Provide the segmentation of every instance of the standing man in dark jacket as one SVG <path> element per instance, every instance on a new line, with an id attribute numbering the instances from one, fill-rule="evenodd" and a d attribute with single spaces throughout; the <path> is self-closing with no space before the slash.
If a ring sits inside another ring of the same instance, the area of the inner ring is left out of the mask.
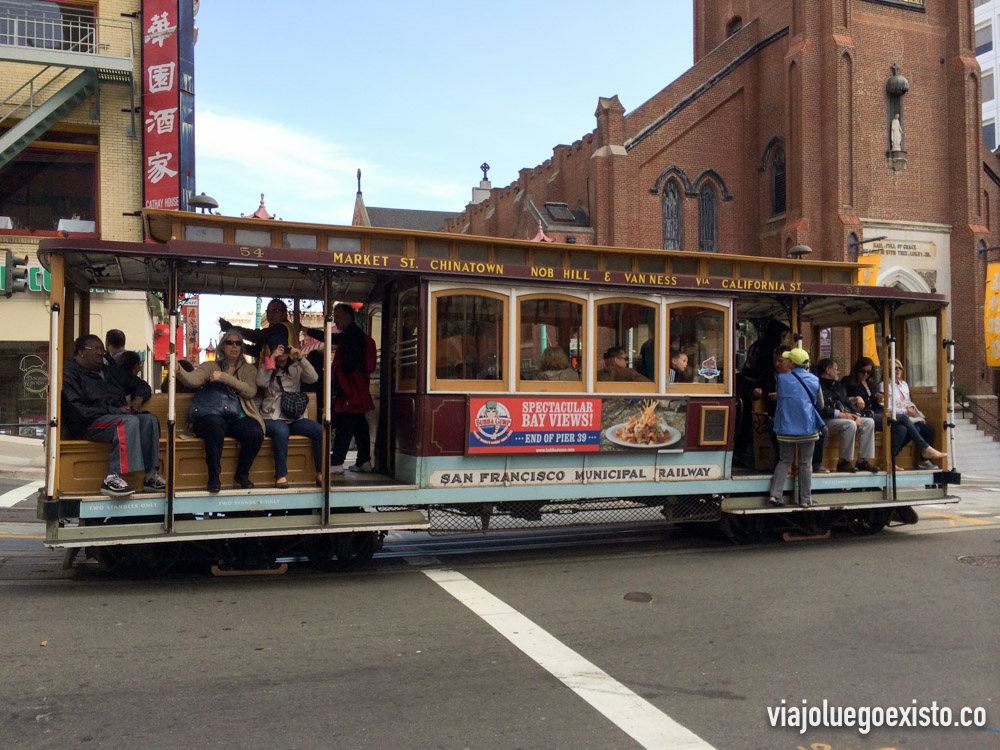
<path id="1" fill-rule="evenodd" d="M 331 367 L 335 429 L 331 461 L 331 474 L 344 473 L 344 462 L 353 436 L 357 449 L 357 461 L 348 470 L 358 472 L 372 472 L 370 433 L 366 413 L 376 408 L 369 392 L 369 376 L 375 369 L 377 353 L 374 341 L 362 331 L 355 321 L 355 311 L 349 304 L 341 303 L 334 306 L 334 322 L 340 333 L 333 335 L 333 341 L 337 348 Z"/>
<path id="2" fill-rule="evenodd" d="M 103 364 L 105 349 L 99 337 L 85 334 L 75 341 L 73 358 L 65 363 L 63 381 L 63 422 L 69 437 L 111 443 L 108 465 L 108 474 L 101 487 L 101 494 L 114 498 L 127 498 L 135 492 L 121 475 L 144 469 L 146 475 L 142 486 L 143 492 L 159 492 L 165 489 L 166 481 L 157 471 L 159 464 L 159 423 L 155 415 L 139 411 L 152 392 L 147 383 L 122 368 Z"/>
<path id="3" fill-rule="evenodd" d="M 837 472 L 854 472 L 858 470 L 876 472 L 880 470 L 867 459 L 874 459 L 874 438 L 875 426 L 873 418 L 863 417 L 854 406 L 847 395 L 845 386 L 839 381 L 839 364 L 829 357 L 818 361 L 817 371 L 824 398 L 824 407 L 820 410 L 830 433 L 840 435 L 840 449 Z M 854 467 L 851 463 L 854 453 L 854 447 L 856 436 L 859 440 L 858 459 Z"/>

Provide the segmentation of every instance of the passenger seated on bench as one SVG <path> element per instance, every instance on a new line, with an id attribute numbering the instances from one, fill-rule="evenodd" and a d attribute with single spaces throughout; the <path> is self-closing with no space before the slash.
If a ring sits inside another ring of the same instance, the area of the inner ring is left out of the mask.
<path id="1" fill-rule="evenodd" d="M 275 470 L 275 488 L 286 490 L 289 486 L 287 479 L 287 460 L 289 435 L 304 435 L 312 440 L 317 485 L 322 487 L 322 453 L 323 427 L 316 421 L 305 417 L 289 418 L 281 410 L 282 393 L 301 393 L 301 384 L 317 382 L 319 376 L 308 360 L 302 357 L 300 351 L 294 347 L 288 351 L 280 339 L 269 343 L 274 352 L 273 358 L 262 358 L 257 371 L 257 386 L 264 389 L 260 410 L 264 423 L 265 435 L 272 438 Z"/>
<path id="2" fill-rule="evenodd" d="M 207 490 L 211 493 L 220 492 L 221 456 L 225 436 L 233 437 L 239 442 L 240 448 L 234 480 L 244 489 L 255 486 L 249 476 L 250 469 L 263 441 L 263 421 L 253 400 L 257 394 L 256 369 L 246 361 L 243 355 L 243 340 L 234 330 L 223 337 L 216 360 L 203 363 L 196 369 L 189 373 L 178 364 L 176 373 L 178 380 L 187 386 L 197 388 L 209 383 L 220 383 L 235 392 L 239 399 L 240 417 L 227 422 L 222 416 L 212 414 L 199 418 L 191 426 L 196 435 L 204 440 L 208 478 Z"/>
<path id="3" fill-rule="evenodd" d="M 104 364 L 105 348 L 97 335 L 83 335 L 75 341 L 73 358 L 65 363 L 63 381 L 63 422 L 70 437 L 112 443 L 108 461 L 108 474 L 101 486 L 101 494 L 114 498 L 127 498 L 135 492 L 121 476 L 134 471 L 145 470 L 142 491 L 157 492 L 165 490 L 166 481 L 157 471 L 159 464 L 159 421 L 153 414 L 139 411 L 151 394 L 150 386 L 134 375 L 116 365 Z"/>
<path id="4" fill-rule="evenodd" d="M 948 455 L 933 448 L 934 430 L 932 426 L 926 423 L 924 416 L 910 398 L 910 388 L 903 378 L 904 372 L 902 364 L 899 360 L 894 360 L 893 399 L 895 412 L 894 419 L 905 429 L 898 431 L 894 430 L 892 449 L 894 458 L 898 453 L 910 440 L 914 441 L 920 450 L 923 460 L 917 468 L 924 469 L 933 469 L 938 468 L 931 461 Z M 884 386 L 879 384 L 879 392 L 884 393 Z"/>
<path id="5" fill-rule="evenodd" d="M 142 362 L 137 352 L 128 350 L 122 352 L 117 361 L 118 366 L 138 377 L 142 366 Z"/>
<path id="6" fill-rule="evenodd" d="M 689 358 L 687 354 L 681 351 L 674 349 L 670 349 L 670 363 L 669 382 L 690 382 L 691 378 L 687 374 L 687 370 Z"/>
<path id="7" fill-rule="evenodd" d="M 774 420 L 777 402 L 777 379 L 779 374 L 791 371 L 792 367 L 788 358 L 784 357 L 785 353 L 791 350 L 790 346 L 783 344 L 775 348 L 773 355 L 774 368 L 771 373 L 761 376 L 759 380 L 760 386 L 753 389 L 751 396 L 753 400 L 762 400 L 766 411 L 771 419 L 768 429 L 770 438 L 776 459 L 780 454 L 780 448 L 777 436 L 774 430 Z M 814 447 L 812 458 L 812 472 L 822 474 L 831 472 L 822 465 L 824 449 L 828 433 L 827 427 L 823 426 L 819 431 L 819 436 Z"/>
<path id="8" fill-rule="evenodd" d="M 624 349 L 619 346 L 608 348 L 604 355 L 604 367 L 597 372 L 597 381 L 602 382 L 652 382 L 647 378 L 628 366 L 628 361 Z"/>
<path id="9" fill-rule="evenodd" d="M 824 404 L 820 412 L 824 419 L 830 433 L 840 435 L 839 456 L 836 472 L 854 472 L 858 470 L 878 472 L 879 468 L 867 460 L 875 457 L 874 442 L 875 423 L 872 418 L 862 416 L 860 412 L 849 399 L 845 387 L 839 380 L 839 364 L 831 358 L 824 358 L 817 363 L 817 371 L 824 398 Z M 858 453 L 859 457 L 855 465 L 852 465 L 856 437 L 859 438 Z"/>
<path id="10" fill-rule="evenodd" d="M 580 381 L 580 375 L 571 365 L 568 355 L 561 346 L 550 346 L 544 350 L 542 354 L 540 370 L 533 379 L 551 381 Z"/>

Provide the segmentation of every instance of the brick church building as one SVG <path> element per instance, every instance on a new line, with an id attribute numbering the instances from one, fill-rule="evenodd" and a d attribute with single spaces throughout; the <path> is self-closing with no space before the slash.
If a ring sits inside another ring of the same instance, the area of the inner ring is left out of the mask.
<path id="1" fill-rule="evenodd" d="M 980 69 L 975 56 L 972 0 L 694 0 L 694 66 L 656 95 L 629 112 L 616 96 L 598 98 L 595 129 L 569 145 L 557 145 L 544 164 L 521 170 L 515 183 L 495 189 L 482 182 L 479 199 L 442 225 L 446 231 L 530 240 L 541 229 L 553 240 L 583 244 L 647 247 L 780 257 L 794 245 L 807 244 L 816 260 L 856 260 L 859 253 L 880 253 L 879 283 L 951 295 L 951 335 L 957 342 L 956 381 L 973 394 L 994 393 L 994 379 L 985 362 L 983 307 L 986 263 L 976 249 L 1000 244 L 997 227 L 1000 204 L 1000 162 L 982 143 Z"/>

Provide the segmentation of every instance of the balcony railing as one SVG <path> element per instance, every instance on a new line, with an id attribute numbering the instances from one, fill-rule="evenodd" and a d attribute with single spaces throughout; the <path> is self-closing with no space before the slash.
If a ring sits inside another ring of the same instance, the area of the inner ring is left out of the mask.
<path id="1" fill-rule="evenodd" d="M 32 56 L 48 53 L 65 53 L 132 61 L 134 54 L 133 26 L 127 22 L 81 16 L 64 15 L 59 17 L 45 18 L 24 9 L 0 8 L 0 53 L 4 58 L 19 61 L 32 62 Z M 45 56 L 45 62 L 52 62 L 52 57 Z M 78 63 L 70 67 L 81 67 Z"/>

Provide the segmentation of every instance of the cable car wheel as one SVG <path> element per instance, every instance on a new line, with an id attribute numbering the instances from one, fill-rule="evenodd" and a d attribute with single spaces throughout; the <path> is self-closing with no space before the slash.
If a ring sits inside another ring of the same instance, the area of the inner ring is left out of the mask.
<path id="1" fill-rule="evenodd" d="M 121 578 L 132 579 L 154 578 L 163 575 L 171 569 L 179 557 L 180 545 L 176 543 L 144 544 L 100 546 L 94 549 L 94 555 L 109 573 Z"/>
<path id="2" fill-rule="evenodd" d="M 883 530 L 888 523 L 892 510 L 881 508 L 879 509 L 867 510 L 859 509 L 853 512 L 847 521 L 847 528 L 852 534 L 864 536 L 876 534 Z"/>
<path id="3" fill-rule="evenodd" d="M 329 572 L 345 571 L 359 564 L 370 560 L 381 545 L 381 537 L 379 532 L 357 532 L 310 535 L 303 540 L 303 545 L 310 562 L 321 570 Z"/>
<path id="4" fill-rule="evenodd" d="M 723 513 L 718 524 L 724 535 L 736 544 L 752 544 L 760 542 L 767 538 L 773 531 L 774 527 L 773 519 L 769 515 L 761 514 L 749 514 L 743 515 L 727 513 Z"/>

